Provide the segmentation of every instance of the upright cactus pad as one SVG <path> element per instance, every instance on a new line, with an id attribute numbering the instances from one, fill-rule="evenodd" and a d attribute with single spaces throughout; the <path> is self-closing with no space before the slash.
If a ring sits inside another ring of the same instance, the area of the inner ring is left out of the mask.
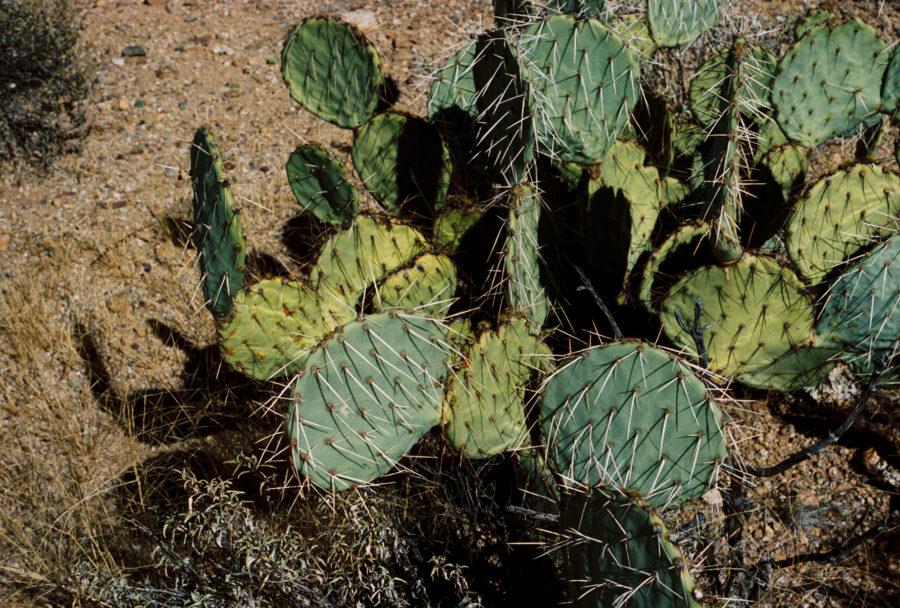
<path id="1" fill-rule="evenodd" d="M 688 368 L 662 351 L 642 343 L 616 343 L 585 351 L 564 364 L 546 384 L 541 405 L 542 424 L 549 457 L 566 486 L 576 488 L 606 486 L 641 495 L 649 504 L 659 507 L 697 498 L 706 492 L 715 479 L 719 465 L 726 457 L 726 446 L 721 432 L 719 408 L 708 397 L 705 386 Z"/>
<path id="2" fill-rule="evenodd" d="M 801 275 L 811 283 L 819 283 L 836 267 L 862 247 L 900 228 L 900 177 L 876 165 L 860 165 L 824 178 L 818 182 L 798 205 L 789 221 L 787 246 L 790 257 L 800 270 Z"/>
<path id="3" fill-rule="evenodd" d="M 589 495 L 565 495 L 559 521 L 560 532 L 564 537 L 564 562 L 576 608 L 607 608 L 611 607 L 644 608 L 700 608 L 694 597 L 694 588 L 683 553 L 669 538 L 665 525 L 659 517 L 636 502 L 596 491 Z"/>
<path id="4" fill-rule="evenodd" d="M 730 266 L 710 266 L 704 267 L 683 278 L 672 286 L 662 306 L 661 318 L 665 334 L 678 346 L 690 352 L 696 352 L 693 340 L 678 324 L 676 310 L 687 324 L 692 323 L 697 298 L 702 302 L 701 325 L 714 324 L 705 334 L 710 369 L 717 373 L 739 377 L 743 372 L 757 373 L 797 347 L 808 343 L 812 337 L 812 303 L 795 274 L 769 258 L 745 253 L 740 261 Z"/>
<path id="5" fill-rule="evenodd" d="M 421 437 L 440 421 L 444 377 L 446 373 L 447 346 L 443 326 L 434 321 L 413 316 L 381 313 L 348 324 L 307 358 L 303 374 L 294 386 L 292 403 L 286 425 L 293 463 L 299 473 L 315 484 L 326 489 L 342 490 L 356 484 L 368 483 L 393 468 Z"/>
<path id="6" fill-rule="evenodd" d="M 397 271 L 386 278 L 377 292 L 380 299 L 379 309 L 384 310 L 395 308 L 409 310 L 421 316 L 440 317 L 444 315 L 453 302 L 457 281 L 457 270 L 451 259 L 443 255 L 425 254 L 415 259 L 411 266 Z"/>
<path id="7" fill-rule="evenodd" d="M 356 317 L 356 311 L 340 304 L 330 306 L 316 293 L 301 283 L 282 279 L 271 279 L 262 281 L 238 293 L 235 298 L 234 313 L 227 322 L 220 323 L 218 331 L 223 358 L 234 368 L 248 376 L 263 381 L 296 373 L 303 364 L 309 352 L 326 336 L 337 327 Z"/>
<path id="8" fill-rule="evenodd" d="M 445 433 L 451 445 L 468 458 L 486 458 L 510 449 L 523 447 L 528 435 L 524 406 L 525 388 L 534 371 L 545 366 L 550 351 L 543 343 L 529 335 L 527 326 L 523 320 L 516 319 L 494 331 L 483 332 L 467 351 L 457 370 L 452 372 L 445 395 L 444 416 L 447 422 Z"/>
<path id="9" fill-rule="evenodd" d="M 507 277 L 507 294 L 509 303 L 516 314 L 524 315 L 533 331 L 538 331 L 543 325 L 549 312 L 549 301 L 541 278 L 540 253 L 538 230 L 541 214 L 541 201 L 539 196 L 527 185 L 513 187 L 509 197 L 508 235 L 505 245 L 505 269 Z"/>
<path id="10" fill-rule="evenodd" d="M 879 358 L 885 354 L 894 359 L 891 363 L 892 371 L 884 376 L 884 380 L 897 381 L 896 372 L 897 365 L 896 356 L 900 351 L 900 272 L 900 232 L 892 236 L 847 270 L 830 288 L 819 319 L 816 325 L 816 333 L 823 346 L 842 350 L 842 358 L 849 362 L 855 371 L 864 377 L 871 374 Z"/>
<path id="11" fill-rule="evenodd" d="M 419 118 L 391 112 L 375 116 L 357 130 L 352 150 L 353 162 L 367 190 L 391 213 L 404 213 L 414 216 L 433 217 L 442 207 L 447 196 L 452 171 L 449 152 L 435 128 Z"/>
<path id="12" fill-rule="evenodd" d="M 310 273 L 310 279 L 322 296 L 344 302 L 351 308 L 367 287 L 380 281 L 390 273 L 404 266 L 425 248 L 424 237 L 413 228 L 387 220 L 360 215 L 352 226 L 336 234 L 322 247 L 316 263 Z"/>
<path id="13" fill-rule="evenodd" d="M 590 164 L 601 161 L 626 123 L 639 95 L 637 83 L 639 68 L 632 53 L 612 31 L 595 19 L 577 21 L 574 17 L 558 15 L 535 22 L 523 31 L 518 47 L 521 61 L 531 87 L 536 110 L 535 126 L 538 139 L 548 154 L 557 161 Z"/>
<path id="14" fill-rule="evenodd" d="M 806 146 L 814 147 L 832 137 L 852 130 L 878 112 L 881 107 L 882 82 L 889 58 L 886 44 L 878 37 L 872 27 L 858 20 L 852 20 L 832 29 L 824 25 L 811 28 L 784 57 L 778 67 L 772 89 L 772 97 L 778 123 L 789 138 Z"/>
<path id="15" fill-rule="evenodd" d="M 723 0 L 648 0 L 647 17 L 651 33 L 658 44 L 665 47 L 672 47 L 682 45 L 692 41 L 715 24 Z"/>
<path id="16" fill-rule="evenodd" d="M 383 80 L 379 58 L 374 48 L 357 29 L 351 26 L 325 17 L 316 16 L 308 19 L 295 27 L 286 37 L 281 56 L 283 77 L 292 98 L 306 109 L 322 119 L 342 127 L 353 128 L 367 121 L 375 111 L 378 101 L 378 92 Z"/>
<path id="17" fill-rule="evenodd" d="M 300 145 L 292 152 L 286 165 L 288 181 L 294 195 L 303 209 L 311 213 L 324 223 L 345 227 L 349 226 L 358 211 L 358 194 L 354 186 L 348 182 L 343 164 L 329 155 L 327 151 L 318 146 L 308 145 Z"/>
<path id="18" fill-rule="evenodd" d="M 190 171 L 193 189 L 193 216 L 194 228 L 191 238 L 199 253 L 199 261 L 202 278 L 202 290 L 206 305 L 217 320 L 226 319 L 231 314 L 234 296 L 241 288 L 247 247 L 241 228 L 240 220 L 219 150 L 209 129 L 201 126 L 196 132 L 190 151 L 191 166 Z"/>

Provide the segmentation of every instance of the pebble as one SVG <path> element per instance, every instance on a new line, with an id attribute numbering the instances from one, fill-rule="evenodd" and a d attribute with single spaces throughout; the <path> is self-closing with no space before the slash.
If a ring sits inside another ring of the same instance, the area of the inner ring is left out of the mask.
<path id="1" fill-rule="evenodd" d="M 140 108 L 145 107 L 146 103 L 143 99 L 138 99 L 134 101 L 133 106 L 136 108 Z"/>
<path id="2" fill-rule="evenodd" d="M 10 242 L 11 238 L 11 235 L 7 233 L 3 234 L 0 234 L 0 252 L 6 251 L 9 247 Z"/>
<path id="3" fill-rule="evenodd" d="M 133 57 L 146 56 L 147 52 L 144 48 L 138 45 L 128 45 L 122 49 L 121 54 L 124 57 Z"/>
<path id="4" fill-rule="evenodd" d="M 112 59 L 112 63 L 117 66 L 121 67 L 125 65 L 125 60 L 121 57 L 117 57 Z"/>
<path id="5" fill-rule="evenodd" d="M 123 97 L 118 99 L 116 107 L 121 111 L 125 111 L 131 108 L 131 103 L 130 105 L 129 100 Z"/>
<path id="6" fill-rule="evenodd" d="M 235 52 L 231 48 L 225 45 L 216 45 L 213 49 L 213 53 L 217 55 L 231 55 Z"/>
<path id="7" fill-rule="evenodd" d="M 129 307 L 129 298 L 127 294 L 123 292 L 115 296 L 108 301 L 107 305 L 110 311 L 116 313 L 123 313 L 127 311 Z"/>

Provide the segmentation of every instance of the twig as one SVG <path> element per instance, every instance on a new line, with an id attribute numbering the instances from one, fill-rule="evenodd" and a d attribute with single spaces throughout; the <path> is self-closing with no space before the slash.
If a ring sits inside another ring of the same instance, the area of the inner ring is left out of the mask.
<path id="1" fill-rule="evenodd" d="M 596 303 L 601 309 L 612 329 L 617 340 L 624 341 L 624 336 L 614 319 L 611 313 L 589 280 L 585 272 L 579 266 L 575 265 L 574 267 L 580 278 L 583 284 L 583 288 L 587 290 L 591 295 Z"/>
<path id="2" fill-rule="evenodd" d="M 701 297 L 698 297 L 695 302 L 693 323 L 692 327 L 688 327 L 681 315 L 680 310 L 676 307 L 674 312 L 679 327 L 690 336 L 696 345 L 700 365 L 705 371 L 708 367 L 709 363 L 707 350 L 705 344 L 704 333 L 716 325 L 717 321 L 711 323 L 703 326 L 700 325 L 700 318 L 703 310 Z"/>

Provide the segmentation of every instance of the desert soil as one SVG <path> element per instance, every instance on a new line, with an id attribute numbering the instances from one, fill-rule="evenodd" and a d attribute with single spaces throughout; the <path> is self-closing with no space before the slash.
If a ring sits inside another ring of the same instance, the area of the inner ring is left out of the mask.
<path id="1" fill-rule="evenodd" d="M 243 203 L 243 220 L 253 251 L 268 253 L 271 264 L 293 268 L 292 253 L 281 240 L 282 227 L 299 212 L 282 170 L 288 153 L 300 142 L 319 141 L 347 161 L 351 133 L 320 121 L 289 100 L 277 63 L 281 42 L 292 25 L 311 13 L 335 13 L 358 23 L 377 48 L 385 68 L 399 86 L 398 108 L 422 115 L 429 65 L 448 55 L 465 36 L 489 27 L 491 4 L 483 0 L 326 1 L 317 2 L 150 0 L 97 0 L 84 11 L 83 39 L 98 57 L 97 82 L 89 107 L 91 129 L 79 152 L 62 157 L 47 174 L 9 166 L 0 175 L 0 454 L 0 581 L 0 604 L 26 603 L 18 584 L 44 576 L 36 564 L 43 552 L 53 552 L 54 538 L 77 525 L 78 508 L 101 498 L 128 468 L 160 450 L 174 449 L 171 441 L 141 441 L 125 416 L 99 397 L 85 352 L 86 335 L 108 371 L 111 392 L 120 395 L 178 392 L 189 353 L 164 336 L 176 332 L 197 351 L 215 343 L 214 324 L 202 308 L 195 257 L 185 238 L 191 211 L 188 146 L 196 126 L 210 125 L 229 164 L 232 187 Z M 758 605 L 886 605 L 881 598 L 900 598 L 900 561 L 887 540 L 868 542 L 834 560 L 790 567 L 791 556 L 827 550 L 887 518 L 897 505 L 894 488 L 864 466 L 863 449 L 874 446 L 884 459 L 896 455 L 897 426 L 877 432 L 878 416 L 868 415 L 851 438 L 783 476 L 752 488 L 754 511 L 747 514 L 747 561 L 786 560 L 771 571 L 768 591 Z M 820 437 L 823 419 L 834 425 L 853 398 L 837 380 L 815 408 L 809 395 L 766 401 L 759 397 L 726 405 L 736 446 L 753 464 L 770 464 Z M 883 2 L 758 1 L 737 2 L 741 11 L 775 28 L 807 8 L 823 3 L 862 17 L 889 40 L 896 40 L 897 11 Z M 694 555 L 697 568 L 712 568 L 709 554 Z M 146 55 L 124 57 L 124 47 L 141 46 Z M 880 407 L 897 408 L 889 395 L 880 396 Z M 871 438 L 893 436 L 894 444 Z"/>

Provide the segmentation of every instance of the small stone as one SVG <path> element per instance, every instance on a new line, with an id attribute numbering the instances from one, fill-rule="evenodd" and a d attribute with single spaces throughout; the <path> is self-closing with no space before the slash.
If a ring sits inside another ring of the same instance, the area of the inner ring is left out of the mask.
<path id="1" fill-rule="evenodd" d="M 121 57 L 116 57 L 112 59 L 112 63 L 117 66 L 121 67 L 125 65 L 125 60 Z"/>
<path id="2" fill-rule="evenodd" d="M 108 301 L 107 305 L 110 311 L 116 313 L 123 313 L 128 310 L 130 301 L 128 295 L 124 292 L 115 296 Z"/>
<path id="3" fill-rule="evenodd" d="M 121 54 L 124 57 L 138 57 L 147 55 L 147 51 L 142 47 L 138 45 L 128 45 L 122 49 Z"/>
<path id="4" fill-rule="evenodd" d="M 183 110 L 185 110 L 187 107 L 187 102 L 185 101 L 179 101 L 177 105 L 178 109 Z"/>
<path id="5" fill-rule="evenodd" d="M 11 234 L 5 233 L 0 235 L 0 252 L 6 251 L 9 247 L 10 242 L 11 238 Z"/>
<path id="6" fill-rule="evenodd" d="M 217 55 L 231 55 L 235 52 L 231 48 L 225 45 L 216 45 L 213 49 L 213 53 Z"/>
<path id="7" fill-rule="evenodd" d="M 280 59 L 276 56 L 271 56 L 266 58 L 266 64 L 270 65 L 274 65 L 280 63 Z"/>
<path id="8" fill-rule="evenodd" d="M 133 107 L 137 108 L 141 108 L 145 107 L 146 103 L 143 99 L 138 99 L 134 101 L 133 106 Z"/>
<path id="9" fill-rule="evenodd" d="M 241 59 L 236 59 L 232 60 L 232 66 L 235 67 L 242 67 L 246 63 L 245 60 Z"/>
<path id="10" fill-rule="evenodd" d="M 189 14 L 191 15 L 187 15 L 184 19 L 184 22 L 188 23 L 191 22 L 195 21 L 199 18 L 199 14 Z"/>
<path id="11" fill-rule="evenodd" d="M 373 11 L 365 9 L 358 9 L 339 14 L 339 18 L 356 27 L 364 33 L 370 33 L 378 28 L 378 22 L 376 14 Z"/>
<path id="12" fill-rule="evenodd" d="M 117 109 L 121 111 L 125 111 L 131 108 L 131 105 L 127 99 L 123 97 L 117 101 Z"/>

